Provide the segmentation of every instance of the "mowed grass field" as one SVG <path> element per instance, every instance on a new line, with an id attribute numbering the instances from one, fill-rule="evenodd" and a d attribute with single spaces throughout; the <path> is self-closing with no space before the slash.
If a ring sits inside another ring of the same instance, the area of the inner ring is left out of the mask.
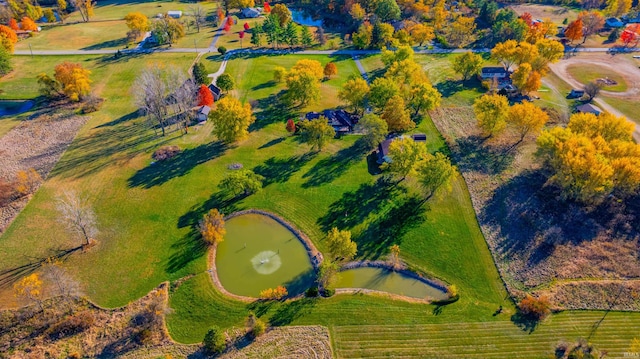
<path id="1" fill-rule="evenodd" d="M 621 74 L 611 69 L 602 66 L 582 64 L 575 64 L 577 65 L 572 65 L 567 68 L 567 72 L 576 80 L 584 84 L 595 81 L 598 79 L 609 79 L 618 83 L 615 85 L 605 86 L 601 89 L 608 91 L 617 92 L 622 92 L 627 91 L 628 87 L 627 82 Z"/>
<path id="2" fill-rule="evenodd" d="M 604 316 L 604 312 L 564 313 L 552 316 L 529 335 L 510 320 L 515 310 L 507 297 L 475 218 L 465 183 L 459 175 L 454 178 L 451 192 L 440 192 L 421 209 L 410 206 L 417 195 L 411 184 L 388 188 L 378 185 L 378 170 L 356 146 L 357 135 L 333 140 L 322 153 L 313 154 L 284 130 L 285 120 L 307 111 L 337 106 L 336 91 L 349 75 L 358 73 L 351 58 L 310 57 L 324 63 L 336 61 L 340 76 L 322 84 L 322 103 L 284 113 L 272 110 L 284 86 L 271 82 L 273 65 L 289 68 L 303 56 L 266 56 L 231 60 L 226 70 L 236 79 L 237 87 L 233 94 L 260 109 L 248 139 L 228 148 L 221 147 L 210 133 L 210 124 L 190 130 L 189 135 L 170 134 L 165 138 L 157 137 L 137 115 L 130 88 L 140 70 L 154 61 L 187 69 L 194 57 L 188 54 L 158 54 L 112 62 L 102 57 L 90 57 L 84 62 L 93 72 L 94 86 L 107 100 L 102 110 L 93 115 L 37 194 L 0 240 L 1 271 L 50 255 L 56 249 L 75 246 L 56 219 L 54 199 L 63 188 L 72 188 L 88 196 L 95 209 L 101 232 L 98 245 L 86 253 L 71 255 L 65 262 L 90 298 L 103 306 L 117 307 L 142 296 L 164 280 L 175 280 L 194 274 L 171 293 L 168 326 L 175 340 L 188 343 L 199 342 L 211 324 L 225 328 L 242 326 L 250 309 L 274 325 L 317 324 L 329 326 L 337 357 L 502 357 L 538 358 L 552 353 L 556 343 L 589 336 L 592 326 Z M 325 248 L 322 238 L 327 226 L 351 229 L 359 245 L 359 258 L 385 258 L 389 245 L 399 243 L 402 256 L 410 265 L 457 286 L 462 298 L 458 302 L 442 307 L 402 302 L 369 295 L 338 295 L 328 299 L 307 299 L 293 302 L 244 304 L 225 297 L 215 290 L 206 271 L 205 251 L 192 227 L 206 210 L 217 207 L 226 213 L 245 208 L 262 208 L 279 214 L 307 233 L 321 250 Z M 590 340 L 602 349 L 621 354 L 640 328 L 639 314 L 609 313 Z M 238 162 L 268 178 L 264 190 L 240 201 L 225 201 L 216 186 L 230 164 Z M 185 152 L 168 163 L 151 164 L 151 152 L 162 144 L 178 144 Z M 446 151 L 445 145 L 427 115 L 415 131 L 427 134 L 430 151 Z M 10 290 L 0 291 L 3 306 L 9 302 Z M 522 353 L 515 354 L 513 342 L 522 344 Z M 27 77 L 14 77 L 13 82 L 27 84 Z M 213 73 L 217 57 L 206 61 Z M 16 57 L 27 68 L 30 57 Z M 347 207 L 353 219 L 345 220 L 343 213 Z M 465 95 L 451 101 L 469 102 Z M 495 314 L 501 305 L 504 312 Z"/>
<path id="3" fill-rule="evenodd" d="M 124 20 L 113 20 L 113 21 L 67 24 L 59 24 L 43 26 L 41 32 L 37 33 L 32 37 L 19 41 L 16 45 L 16 50 L 75 50 L 91 50 L 122 49 L 127 45 L 126 34 L 129 30 Z"/>

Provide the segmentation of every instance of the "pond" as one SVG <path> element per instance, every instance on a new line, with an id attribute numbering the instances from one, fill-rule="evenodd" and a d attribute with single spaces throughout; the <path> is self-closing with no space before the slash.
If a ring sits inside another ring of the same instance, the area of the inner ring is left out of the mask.
<path id="1" fill-rule="evenodd" d="M 321 19 L 315 20 L 310 16 L 303 11 L 299 10 L 291 10 L 292 18 L 294 22 L 304 26 L 311 26 L 318 27 L 322 26 L 323 23 Z"/>
<path id="2" fill-rule="evenodd" d="M 12 100 L 0 100 L 0 116 L 14 115 L 22 113 L 31 109 L 34 105 L 34 101 L 26 100 L 28 101 Z"/>
<path id="3" fill-rule="evenodd" d="M 244 214 L 227 220 L 225 227 L 227 231 L 224 241 L 218 245 L 215 259 L 218 277 L 223 287 L 232 294 L 251 297 L 258 297 L 261 290 L 282 285 L 286 287 L 290 295 L 296 295 L 302 293 L 314 283 L 315 275 L 309 256 L 305 248 L 298 238 L 290 231 L 272 218 L 258 214 Z"/>
<path id="4" fill-rule="evenodd" d="M 447 293 L 438 287 L 432 286 L 422 281 L 394 271 L 383 268 L 363 267 L 350 269 L 341 272 L 336 288 L 362 288 L 386 292 L 421 299 L 427 297 L 434 300 L 441 300 L 448 299 Z"/>

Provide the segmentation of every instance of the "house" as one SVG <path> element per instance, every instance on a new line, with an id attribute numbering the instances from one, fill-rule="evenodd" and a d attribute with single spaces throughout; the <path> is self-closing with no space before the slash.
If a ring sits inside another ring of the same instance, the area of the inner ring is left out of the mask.
<path id="1" fill-rule="evenodd" d="M 598 115 L 603 112 L 601 109 L 594 105 L 590 104 L 584 104 L 576 107 L 576 111 L 580 113 L 592 113 L 596 115 Z"/>
<path id="2" fill-rule="evenodd" d="M 624 23 L 618 19 L 614 17 L 613 17 L 606 19 L 605 24 L 607 27 L 612 28 L 620 28 L 624 26 Z"/>
<path id="3" fill-rule="evenodd" d="M 199 123 L 207 120 L 208 118 L 209 112 L 210 114 L 211 108 L 208 106 L 202 106 L 197 110 L 196 115 L 196 117 Z"/>
<path id="4" fill-rule="evenodd" d="M 480 79 L 483 80 L 489 80 L 494 79 L 501 80 L 509 78 L 509 72 L 502 67 L 483 67 L 480 74 Z"/>
<path id="5" fill-rule="evenodd" d="M 518 89 L 513 85 L 511 83 L 508 83 L 504 84 L 500 84 L 498 87 L 499 91 L 498 92 L 499 95 L 507 96 L 505 97 L 511 98 L 517 96 L 519 93 Z"/>
<path id="6" fill-rule="evenodd" d="M 182 17 L 182 11 L 167 11 L 167 16 L 171 17 L 175 19 L 178 19 Z"/>
<path id="7" fill-rule="evenodd" d="M 583 97 L 585 93 L 584 90 L 574 89 L 573 88 L 567 97 L 568 99 L 572 99 L 579 98 Z"/>
<path id="8" fill-rule="evenodd" d="M 209 84 L 208 87 L 212 94 L 214 99 L 214 101 L 218 101 L 220 99 L 221 95 L 221 89 L 215 85 L 213 84 Z"/>
<path id="9" fill-rule="evenodd" d="M 334 129 L 337 134 L 343 134 L 351 132 L 358 121 L 359 117 L 355 115 L 349 113 L 344 110 L 326 110 L 321 113 L 315 112 L 310 112 L 305 115 L 304 120 L 313 120 L 323 116 L 327 118 L 328 122 Z"/>
<path id="10" fill-rule="evenodd" d="M 382 164 L 386 162 L 390 162 L 392 160 L 388 156 L 389 146 L 392 141 L 398 137 L 390 137 L 385 140 L 378 145 L 377 157 L 378 157 L 377 163 Z M 426 142 L 426 134 L 422 134 L 418 133 L 419 134 L 412 134 L 411 137 L 415 142 Z M 400 136 L 401 138 L 405 136 Z"/>
<path id="11" fill-rule="evenodd" d="M 243 18 L 256 18 L 260 16 L 262 11 L 257 8 L 253 8 L 249 7 L 250 8 L 244 8 L 241 10 L 241 14 Z"/>

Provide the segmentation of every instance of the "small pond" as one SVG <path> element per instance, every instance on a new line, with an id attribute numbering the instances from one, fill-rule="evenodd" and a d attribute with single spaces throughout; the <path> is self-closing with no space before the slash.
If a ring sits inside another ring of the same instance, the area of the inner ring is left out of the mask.
<path id="1" fill-rule="evenodd" d="M 382 268 L 364 267 L 341 271 L 338 283 L 335 288 L 362 288 L 392 293 L 409 297 L 422 299 L 426 297 L 436 300 L 443 300 L 448 298 L 448 294 L 436 286 L 431 286 L 424 282 L 397 272 Z"/>
<path id="2" fill-rule="evenodd" d="M 315 275 L 309 256 L 304 246 L 293 233 L 272 218 L 258 214 L 244 214 L 227 220 L 225 227 L 227 231 L 224 241 L 218 245 L 215 259 L 218 277 L 222 285 L 228 292 L 238 295 L 252 297 L 258 297 L 261 290 L 282 285 L 286 287 L 290 295 L 296 295 L 302 293 L 314 283 Z"/>
<path id="3" fill-rule="evenodd" d="M 311 26 L 318 27 L 322 26 L 323 23 L 321 19 L 314 20 L 314 19 L 303 11 L 299 10 L 291 10 L 292 18 L 294 22 L 304 26 Z"/>
<path id="4" fill-rule="evenodd" d="M 30 109 L 35 105 L 34 101 L 26 100 L 28 101 L 14 100 L 0 100 L 0 116 L 14 115 L 22 113 Z"/>

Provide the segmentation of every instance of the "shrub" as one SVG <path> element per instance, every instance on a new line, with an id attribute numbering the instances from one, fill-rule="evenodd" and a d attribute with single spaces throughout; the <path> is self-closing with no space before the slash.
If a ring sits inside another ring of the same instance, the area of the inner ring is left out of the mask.
<path id="1" fill-rule="evenodd" d="M 16 189 L 15 184 L 2 179 L 0 179 L 0 206 L 3 206 L 11 202 L 17 197 L 18 193 Z"/>
<path id="2" fill-rule="evenodd" d="M 335 289 L 331 288 L 325 288 L 323 292 L 323 296 L 326 297 L 332 297 L 335 293 Z"/>
<path id="3" fill-rule="evenodd" d="M 222 352 L 225 349 L 226 345 L 224 334 L 218 327 L 214 326 L 206 333 L 203 342 L 204 349 L 208 352 L 214 354 Z"/>
<path id="4" fill-rule="evenodd" d="M 218 51 L 221 55 L 225 55 L 227 51 L 226 47 L 222 46 L 220 46 L 219 48 L 218 46 Z"/>
<path id="5" fill-rule="evenodd" d="M 152 332 L 150 329 L 146 328 L 137 333 L 136 337 L 135 338 L 138 343 L 142 345 L 147 345 L 151 343 L 152 339 Z"/>
<path id="6" fill-rule="evenodd" d="M 306 297 L 317 297 L 319 293 L 318 288 L 316 287 L 309 287 L 305 293 Z"/>
<path id="7" fill-rule="evenodd" d="M 530 318 L 537 320 L 543 319 L 550 314 L 551 310 L 550 308 L 551 306 L 549 299 L 545 296 L 541 296 L 536 298 L 528 294 L 525 298 L 520 301 L 518 308 L 522 314 Z"/>
<path id="8" fill-rule="evenodd" d="M 170 159 L 181 153 L 182 150 L 177 146 L 173 145 L 175 146 L 165 146 L 161 147 L 153 153 L 152 158 L 156 161 L 162 161 Z"/>
<path id="9" fill-rule="evenodd" d="M 87 97 L 84 102 L 81 109 L 82 114 L 86 114 L 98 111 L 101 107 L 105 100 L 101 98 L 92 94 L 88 96 Z"/>
<path id="10" fill-rule="evenodd" d="M 42 181 L 42 179 L 38 172 L 35 169 L 31 168 L 25 171 L 19 171 L 16 176 L 17 178 L 15 188 L 18 193 L 22 196 L 24 196 L 34 192 L 37 188 L 38 184 Z"/>
<path id="11" fill-rule="evenodd" d="M 458 291 L 456 286 L 454 285 L 450 285 L 447 289 L 447 294 L 452 298 L 458 296 Z"/>
<path id="12" fill-rule="evenodd" d="M 86 330 L 93 325 L 95 319 L 93 315 L 90 311 L 83 311 L 69 317 L 53 325 L 49 331 L 49 337 L 54 340 L 71 336 Z"/>
<path id="13" fill-rule="evenodd" d="M 252 330 L 251 328 L 251 333 L 254 338 L 256 338 L 260 336 L 266 332 L 266 327 L 267 327 L 265 322 L 258 318 L 256 318 Z"/>
<path id="14" fill-rule="evenodd" d="M 260 299 L 273 300 L 277 300 L 281 299 L 287 295 L 288 295 L 288 293 L 287 289 L 283 286 L 279 286 L 275 288 L 269 288 L 261 291 L 259 295 Z"/>

